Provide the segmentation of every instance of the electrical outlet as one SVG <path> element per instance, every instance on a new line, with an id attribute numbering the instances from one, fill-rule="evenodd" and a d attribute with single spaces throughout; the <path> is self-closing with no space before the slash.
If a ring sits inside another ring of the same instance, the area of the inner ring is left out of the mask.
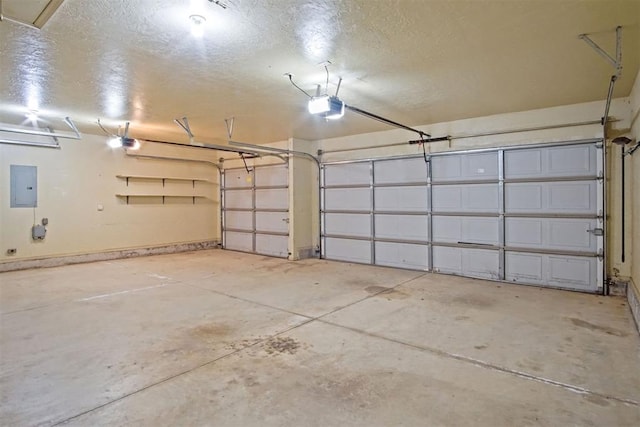
<path id="1" fill-rule="evenodd" d="M 7 255 L 15 255 L 17 253 L 17 249 L 15 248 L 9 248 L 11 249 L 7 249 Z"/>

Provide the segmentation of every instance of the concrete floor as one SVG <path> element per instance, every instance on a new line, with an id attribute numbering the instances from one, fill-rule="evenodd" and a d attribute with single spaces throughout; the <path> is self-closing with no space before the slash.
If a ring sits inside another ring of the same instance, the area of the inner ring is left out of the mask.
<path id="1" fill-rule="evenodd" d="M 0 425 L 94 425 L 363 426 L 524 426 L 531 425 L 640 426 L 640 339 L 623 298 L 590 295 L 392 269 L 314 260 L 295 262 L 218 250 L 211 250 L 0 274 Z"/>

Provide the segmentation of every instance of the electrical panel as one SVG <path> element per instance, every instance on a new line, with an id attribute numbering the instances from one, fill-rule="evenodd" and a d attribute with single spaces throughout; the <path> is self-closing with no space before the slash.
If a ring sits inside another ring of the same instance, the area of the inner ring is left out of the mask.
<path id="1" fill-rule="evenodd" d="M 14 165 L 10 165 L 10 208 L 24 208 L 37 207 L 37 166 Z"/>

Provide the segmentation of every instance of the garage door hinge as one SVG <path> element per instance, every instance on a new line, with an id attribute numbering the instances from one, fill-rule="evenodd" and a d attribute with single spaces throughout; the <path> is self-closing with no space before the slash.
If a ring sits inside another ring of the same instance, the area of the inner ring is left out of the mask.
<path id="1" fill-rule="evenodd" d="M 604 253 L 603 249 L 599 249 L 598 251 L 598 255 L 597 255 L 599 260 L 602 261 L 604 260 Z"/>
<path id="2" fill-rule="evenodd" d="M 586 231 L 593 234 L 596 236 L 603 236 L 604 234 L 604 230 L 601 228 L 595 228 L 593 229 L 589 229 Z"/>

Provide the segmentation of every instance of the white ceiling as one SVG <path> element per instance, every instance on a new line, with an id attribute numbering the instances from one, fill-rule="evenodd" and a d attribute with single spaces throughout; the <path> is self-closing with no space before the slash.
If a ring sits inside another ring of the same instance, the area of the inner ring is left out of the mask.
<path id="1" fill-rule="evenodd" d="M 98 133 L 97 118 L 112 126 L 132 121 L 132 136 L 185 142 L 186 136 L 171 120 L 187 116 L 198 141 L 219 143 L 226 139 L 225 118 L 235 117 L 233 139 L 259 144 L 296 137 L 310 140 L 387 129 L 385 125 L 349 112 L 342 120 L 326 122 L 306 113 L 306 97 L 291 85 L 283 73 L 293 73 L 295 81 L 308 92 L 314 92 L 316 84 L 324 84 L 325 74 L 321 62 L 331 60 L 329 92 L 334 92 L 339 76 L 344 77 L 339 97 L 349 104 L 410 126 L 605 99 L 613 68 L 577 35 L 589 32 L 595 41 L 610 52 L 615 52 L 614 27 L 623 25 L 623 77 L 616 83 L 615 97 L 628 96 L 640 64 L 640 0 L 473 1 L 447 0 L 221 0 L 226 9 L 202 0 L 207 19 L 204 37 L 196 40 L 190 33 L 191 0 L 65 0 L 41 31 L 5 21 L 0 26 L 0 121 L 19 124 L 28 108 L 37 108 L 43 116 L 71 116 L 84 132 Z"/>

